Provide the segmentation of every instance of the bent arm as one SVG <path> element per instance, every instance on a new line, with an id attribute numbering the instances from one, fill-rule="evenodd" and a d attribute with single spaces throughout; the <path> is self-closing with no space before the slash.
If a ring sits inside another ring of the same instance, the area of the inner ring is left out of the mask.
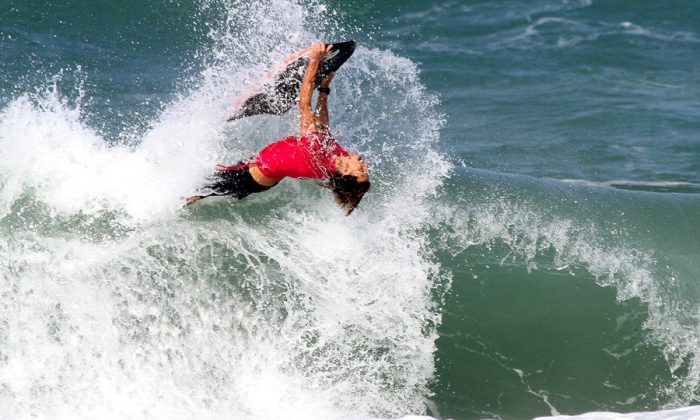
<path id="1" fill-rule="evenodd" d="M 302 84 L 300 91 L 299 105 L 300 111 L 300 135 L 303 136 L 316 129 L 315 124 L 316 123 L 311 105 L 315 81 L 321 60 L 331 46 L 321 43 L 312 45 L 310 53 L 310 59 Z"/>
<path id="2" fill-rule="evenodd" d="M 327 131 L 329 126 L 328 97 L 328 91 L 323 92 L 319 88 L 319 93 L 316 106 L 316 118 L 315 122 L 317 130 L 323 131 Z M 324 89 L 329 89 L 330 84 L 335 74 L 334 72 L 330 72 L 321 82 L 320 87 Z"/>

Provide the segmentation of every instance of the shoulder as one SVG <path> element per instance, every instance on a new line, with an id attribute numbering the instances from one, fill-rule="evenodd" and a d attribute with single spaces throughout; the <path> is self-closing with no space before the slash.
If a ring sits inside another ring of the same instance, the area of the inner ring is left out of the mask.
<path id="1" fill-rule="evenodd" d="M 300 140 L 295 136 L 289 136 L 270 143 L 261 150 L 264 151 L 268 151 L 288 147 L 295 145 Z"/>

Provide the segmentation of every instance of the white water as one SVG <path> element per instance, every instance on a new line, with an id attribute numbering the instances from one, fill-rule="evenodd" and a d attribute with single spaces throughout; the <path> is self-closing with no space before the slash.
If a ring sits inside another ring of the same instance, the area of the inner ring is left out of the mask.
<path id="1" fill-rule="evenodd" d="M 115 145 L 85 124 L 81 108 L 71 108 L 51 84 L 40 94 L 23 94 L 0 111 L 0 245 L 0 293 L 0 412 L 8 418 L 203 418 L 318 418 L 423 414 L 433 367 L 434 342 L 440 318 L 432 292 L 446 287 L 419 231 L 429 219 L 429 199 L 448 166 L 432 148 L 442 119 L 434 110 L 435 99 L 422 90 L 414 64 L 389 52 L 360 48 L 334 81 L 333 122 L 341 142 L 361 150 L 374 169 L 373 187 L 358 213 L 346 219 L 326 191 L 289 180 L 263 196 L 182 210 L 182 199 L 200 185 L 216 163 L 228 163 L 293 130 L 295 116 L 255 118 L 228 128 L 223 122 L 227 107 L 252 76 L 271 62 L 319 37 L 332 39 L 333 33 L 309 33 L 315 15 L 293 2 L 273 1 L 260 5 L 229 4 L 230 21 L 212 30 L 216 45 L 198 87 L 170 105 L 133 147 Z M 391 103 L 372 94 L 389 86 L 407 100 Z"/>
<path id="2" fill-rule="evenodd" d="M 568 419 L 575 420 L 690 420 L 700 418 L 700 407 L 695 406 L 669 410 L 661 410 L 653 412 L 620 413 L 610 412 L 592 412 L 574 416 L 563 416 L 539 417 L 536 419 L 564 420 Z"/>

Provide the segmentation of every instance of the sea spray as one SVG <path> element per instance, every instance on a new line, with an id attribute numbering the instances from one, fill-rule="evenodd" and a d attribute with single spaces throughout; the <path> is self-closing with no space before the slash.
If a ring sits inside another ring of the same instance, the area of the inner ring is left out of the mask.
<path id="1" fill-rule="evenodd" d="M 449 280 L 432 258 L 423 227 L 430 214 L 429 202 L 449 166 L 434 148 L 443 119 L 434 109 L 438 101 L 420 85 L 416 64 L 385 51 L 361 47 L 336 79 L 331 105 L 334 131 L 342 143 L 361 151 L 373 167 L 373 188 L 357 213 L 346 219 L 327 192 L 309 183 L 286 181 L 267 194 L 237 202 L 221 201 L 182 210 L 183 198 L 204 181 L 216 163 L 232 162 L 297 129 L 293 116 L 256 118 L 226 127 L 224 121 L 231 102 L 255 76 L 281 57 L 319 38 L 335 39 L 333 32 L 317 33 L 305 29 L 319 17 L 298 3 L 276 1 L 255 3 L 208 3 L 203 7 L 224 7 L 228 17 L 224 24 L 211 23 L 213 47 L 201 78 L 171 100 L 138 137 L 123 143 L 91 128 L 83 110 L 51 85 L 39 94 L 21 94 L 1 110 L 0 131 L 2 182 L 3 275 L 0 310 L 0 408 L 14 418 L 44 417 L 65 418 L 316 418 L 423 413 L 433 370 L 434 343 L 440 319 L 440 300 Z M 389 84 L 404 100 L 394 101 L 373 95 Z"/>

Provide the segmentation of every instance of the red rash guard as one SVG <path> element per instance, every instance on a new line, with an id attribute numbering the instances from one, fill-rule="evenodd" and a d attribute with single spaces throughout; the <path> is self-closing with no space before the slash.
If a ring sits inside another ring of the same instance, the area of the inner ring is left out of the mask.
<path id="1" fill-rule="evenodd" d="M 266 146 L 257 156 L 254 161 L 261 173 L 269 178 L 282 178 L 286 177 L 299 178 L 326 179 L 335 171 L 335 156 L 349 156 L 348 152 L 331 136 L 314 132 L 300 138 L 291 136 Z"/>

